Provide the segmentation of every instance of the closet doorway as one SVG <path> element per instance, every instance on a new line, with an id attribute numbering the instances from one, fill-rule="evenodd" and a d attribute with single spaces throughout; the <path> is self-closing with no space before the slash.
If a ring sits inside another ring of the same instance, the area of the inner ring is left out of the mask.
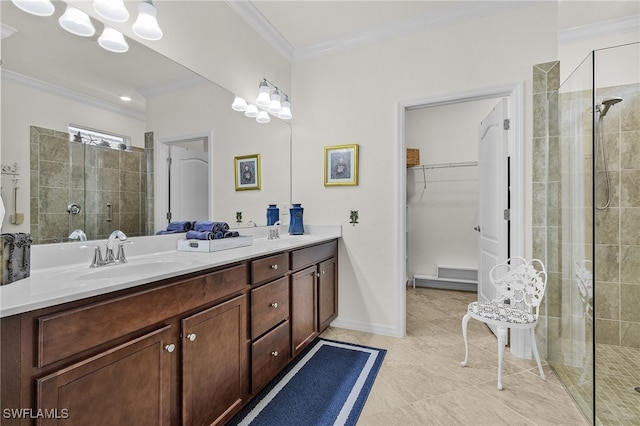
<path id="1" fill-rule="evenodd" d="M 405 197 L 400 214 L 402 231 L 399 252 L 403 254 L 402 277 L 399 281 L 399 299 L 403 305 L 400 310 L 403 316 L 402 321 L 406 331 L 406 284 L 412 284 L 413 275 L 438 276 L 438 266 L 455 268 L 456 274 L 467 269 L 473 274 L 478 267 L 478 232 L 473 228 L 478 226 L 479 181 L 478 167 L 445 167 L 434 169 L 431 177 L 421 170 L 404 169 L 406 162 L 406 148 L 420 148 L 420 163 L 425 166 L 455 164 L 478 163 L 478 143 L 480 123 L 501 99 L 507 99 L 510 130 L 509 153 L 510 160 L 509 183 L 511 190 L 510 218 L 511 230 L 508 240 L 510 255 L 524 255 L 524 158 L 523 154 L 524 124 L 523 83 L 512 86 L 502 87 L 436 98 L 419 99 L 400 104 L 400 153 L 403 167 L 400 178 L 401 192 Z M 479 281 L 484 271 L 477 271 Z"/>

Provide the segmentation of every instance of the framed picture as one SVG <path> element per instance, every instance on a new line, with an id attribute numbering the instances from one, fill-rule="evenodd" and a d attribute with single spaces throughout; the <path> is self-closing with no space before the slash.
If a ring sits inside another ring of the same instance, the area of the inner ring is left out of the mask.
<path id="1" fill-rule="evenodd" d="M 252 190 L 261 189 L 260 166 L 260 154 L 254 154 L 250 155 L 240 156 L 235 157 L 235 183 L 236 191 L 243 190 Z"/>
<path id="2" fill-rule="evenodd" d="M 351 144 L 349 145 L 342 145 L 325 147 L 324 170 L 324 186 L 331 186 L 358 185 L 358 144 Z"/>

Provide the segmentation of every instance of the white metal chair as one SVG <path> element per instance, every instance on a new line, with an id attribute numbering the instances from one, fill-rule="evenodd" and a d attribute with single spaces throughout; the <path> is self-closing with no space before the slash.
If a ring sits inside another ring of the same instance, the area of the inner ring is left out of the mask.
<path id="1" fill-rule="evenodd" d="M 492 301 L 477 301 L 469 304 L 467 313 L 462 320 L 462 328 L 465 347 L 465 359 L 461 364 L 462 368 L 467 365 L 468 359 L 467 325 L 470 318 L 474 318 L 480 321 L 497 327 L 498 349 L 498 377 L 497 386 L 498 390 L 502 390 L 502 369 L 508 329 L 530 329 L 532 350 L 542 379 L 546 380 L 537 349 L 535 337 L 535 328 L 538 319 L 539 307 L 543 299 L 547 278 L 546 270 L 543 263 L 537 259 L 529 260 L 519 257 L 513 257 L 495 266 L 490 270 L 489 277 L 491 282 L 496 288 L 498 296 Z"/>

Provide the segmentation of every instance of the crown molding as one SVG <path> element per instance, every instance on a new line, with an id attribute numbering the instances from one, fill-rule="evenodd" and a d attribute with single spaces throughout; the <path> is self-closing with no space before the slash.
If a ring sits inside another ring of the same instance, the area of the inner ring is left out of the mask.
<path id="1" fill-rule="evenodd" d="M 42 91 L 86 104 L 95 106 L 103 109 L 122 114 L 129 117 L 142 121 L 146 121 L 146 113 L 116 104 L 55 85 L 5 69 L 1 69 L 2 78 L 25 86 L 34 88 Z"/>
<path id="2" fill-rule="evenodd" d="M 569 28 L 559 31 L 559 44 L 566 44 L 602 37 L 610 36 L 630 32 L 636 32 L 640 33 L 640 15 L 631 15 L 631 16 L 601 21 L 595 23 Z"/>
<path id="3" fill-rule="evenodd" d="M 226 4 L 233 10 L 246 22 L 270 45 L 291 63 L 294 55 L 294 48 L 272 25 L 248 0 L 225 0 Z"/>

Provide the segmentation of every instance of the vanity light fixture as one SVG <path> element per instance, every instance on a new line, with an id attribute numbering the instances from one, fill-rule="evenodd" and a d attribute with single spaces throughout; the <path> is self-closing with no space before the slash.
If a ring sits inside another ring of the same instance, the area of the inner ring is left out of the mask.
<path id="1" fill-rule="evenodd" d="M 266 79 L 263 79 L 259 86 L 259 94 L 256 100 L 256 105 L 263 107 L 268 107 L 271 102 L 270 94 L 270 89 Z"/>
<path id="2" fill-rule="evenodd" d="M 116 53 L 123 53 L 129 50 L 129 46 L 124 38 L 123 34 L 111 27 L 105 25 L 104 29 L 101 35 L 98 39 L 98 44 L 106 50 Z"/>
<path id="3" fill-rule="evenodd" d="M 236 95 L 232 104 L 232 109 L 236 111 L 243 112 L 247 110 L 248 106 L 246 100 Z"/>
<path id="4" fill-rule="evenodd" d="M 281 104 L 281 108 L 279 112 L 277 114 L 278 118 L 285 120 L 290 120 L 292 117 L 288 95 L 285 95 L 283 100 Z"/>
<path id="5" fill-rule="evenodd" d="M 63 15 L 58 19 L 58 21 L 61 27 L 70 33 L 79 36 L 86 37 L 90 37 L 94 35 L 96 31 L 90 20 L 89 16 L 84 12 L 68 4 L 67 7 Z"/>
<path id="6" fill-rule="evenodd" d="M 161 39 L 163 36 L 163 32 L 159 25 L 156 17 L 157 11 L 151 0 L 146 0 L 138 4 L 138 16 L 132 27 L 134 33 L 140 37 L 147 40 L 154 41 Z"/>
<path id="7" fill-rule="evenodd" d="M 124 0 L 93 0 L 93 6 L 94 10 L 102 17 L 108 20 L 121 23 L 126 22 L 129 18 L 129 13 L 124 4 Z"/>
<path id="8" fill-rule="evenodd" d="M 271 101 L 269 106 L 268 108 L 268 112 L 277 115 L 281 110 L 281 96 L 280 92 L 278 88 L 277 87 L 271 97 Z"/>
<path id="9" fill-rule="evenodd" d="M 55 9 L 53 3 L 49 0 L 12 0 L 13 4 L 20 9 L 25 12 L 38 16 L 50 16 L 54 13 Z"/>

